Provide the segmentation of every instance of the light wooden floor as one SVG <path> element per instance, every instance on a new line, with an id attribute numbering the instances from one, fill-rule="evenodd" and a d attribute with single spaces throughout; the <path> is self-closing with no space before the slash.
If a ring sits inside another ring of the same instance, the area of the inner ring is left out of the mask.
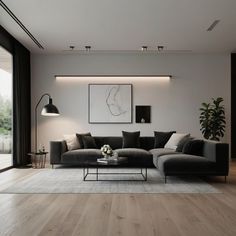
<path id="1" fill-rule="evenodd" d="M 0 194 L 0 235 L 13 235 L 22 236 L 45 235 L 54 235 L 103 236 L 123 235 L 132 236 L 150 236 L 154 235 L 173 236 L 183 235 L 190 236 L 225 236 L 236 235 L 236 163 L 232 163 L 228 183 L 223 183 L 223 178 L 213 178 L 206 180 L 211 184 L 222 191 L 222 194 Z M 0 188 L 22 178 L 27 178 L 27 176 L 21 176 L 16 168 L 0 174 Z"/>

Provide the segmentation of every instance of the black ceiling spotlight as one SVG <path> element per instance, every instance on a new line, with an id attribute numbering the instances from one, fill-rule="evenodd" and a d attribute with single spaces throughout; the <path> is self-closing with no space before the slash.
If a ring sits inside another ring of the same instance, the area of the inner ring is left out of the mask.
<path id="1" fill-rule="evenodd" d="M 161 45 L 157 46 L 157 50 L 159 51 L 163 51 L 164 50 L 164 46 L 159 46 Z"/>
<path id="2" fill-rule="evenodd" d="M 143 46 L 141 47 L 142 51 L 147 51 L 148 47 L 149 46 Z"/>
<path id="3" fill-rule="evenodd" d="M 91 48 L 91 46 L 85 46 L 85 48 L 86 52 L 90 52 Z"/>
<path id="4" fill-rule="evenodd" d="M 73 51 L 75 47 L 76 46 L 71 45 L 71 46 L 68 47 Z"/>

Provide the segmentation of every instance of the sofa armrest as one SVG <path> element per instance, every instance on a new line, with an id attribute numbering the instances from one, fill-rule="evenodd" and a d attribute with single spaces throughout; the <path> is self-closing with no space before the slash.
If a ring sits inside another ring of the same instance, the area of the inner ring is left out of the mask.
<path id="1" fill-rule="evenodd" d="M 204 158 L 205 156 L 208 160 L 216 163 L 216 167 L 217 171 L 222 173 L 222 175 L 228 175 L 229 169 L 229 146 L 227 143 L 223 143 L 212 141 L 210 141 L 206 140 L 204 146 Z"/>
<path id="2" fill-rule="evenodd" d="M 61 162 L 61 157 L 63 153 L 67 151 L 67 148 L 66 143 L 63 139 L 62 141 L 51 141 L 50 144 L 50 164 L 60 164 Z"/>

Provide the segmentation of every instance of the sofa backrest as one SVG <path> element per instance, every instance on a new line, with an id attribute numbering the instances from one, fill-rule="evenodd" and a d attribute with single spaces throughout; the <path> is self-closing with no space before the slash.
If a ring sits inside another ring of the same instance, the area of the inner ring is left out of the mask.
<path id="1" fill-rule="evenodd" d="M 97 147 L 100 148 L 104 145 L 106 144 L 110 145 L 112 149 L 117 149 L 122 147 L 122 139 L 123 141 L 122 137 L 112 136 L 93 136 L 95 140 Z"/>
<path id="2" fill-rule="evenodd" d="M 101 148 L 104 144 L 108 144 L 110 145 L 112 149 L 117 149 L 122 148 L 123 138 L 120 136 L 94 136 L 94 138 L 98 148 Z M 140 137 L 140 148 L 147 150 L 153 149 L 154 145 L 154 137 Z"/>

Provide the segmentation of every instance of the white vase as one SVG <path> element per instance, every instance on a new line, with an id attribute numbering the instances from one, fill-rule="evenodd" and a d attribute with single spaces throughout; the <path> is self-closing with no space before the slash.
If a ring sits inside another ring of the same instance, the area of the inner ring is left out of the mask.
<path id="1" fill-rule="evenodd" d="M 104 157 L 107 161 L 110 157 L 109 155 L 105 154 Z"/>

